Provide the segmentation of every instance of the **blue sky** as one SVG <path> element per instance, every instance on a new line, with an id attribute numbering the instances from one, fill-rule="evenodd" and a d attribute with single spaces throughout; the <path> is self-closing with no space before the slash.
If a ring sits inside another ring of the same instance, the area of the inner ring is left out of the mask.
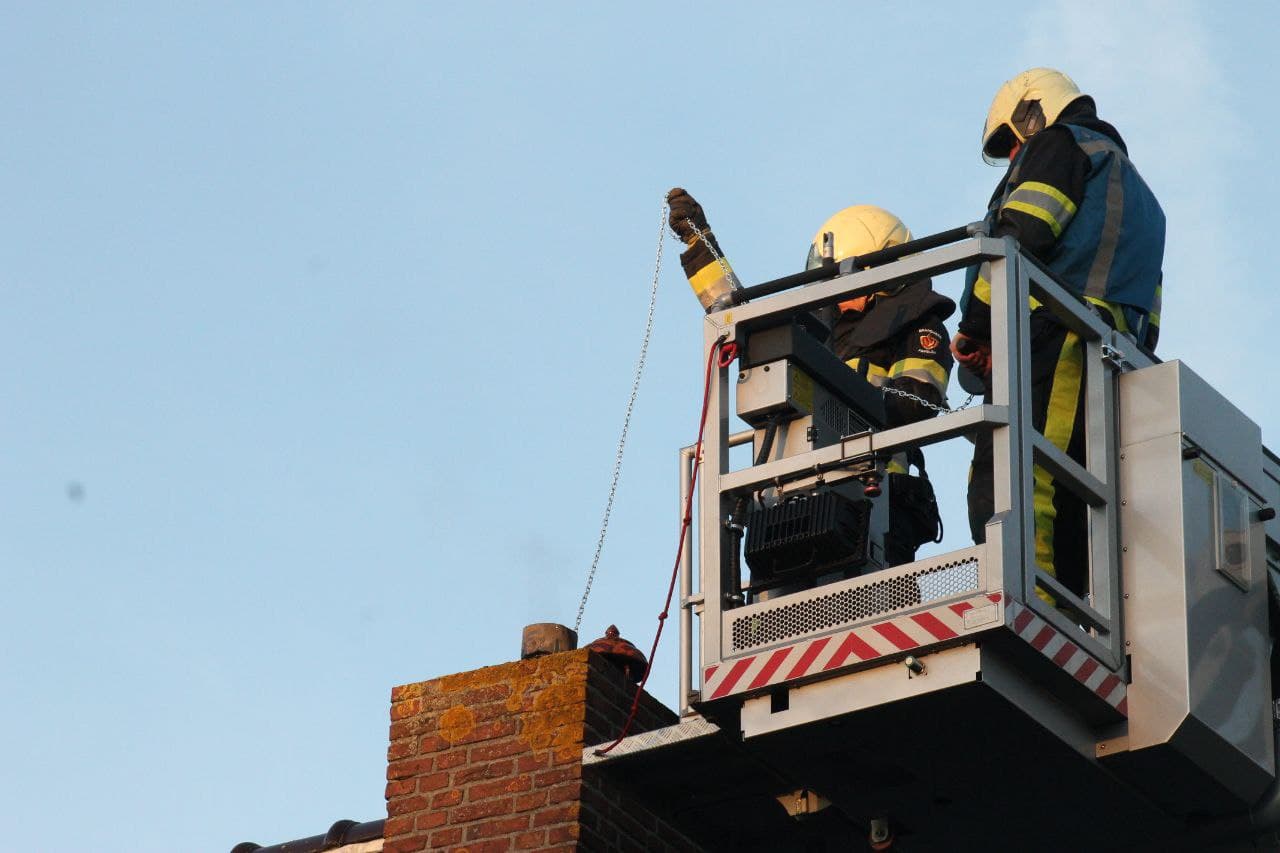
<path id="1" fill-rule="evenodd" d="M 748 283 L 800 270 L 811 234 L 830 213 L 853 202 L 887 206 L 923 235 L 978 218 L 999 175 L 978 157 L 978 131 L 1000 82 L 1032 64 L 1066 69 L 1120 129 L 1169 218 L 1162 356 L 1187 360 L 1280 444 L 1280 407 L 1267 379 L 1278 311 L 1269 252 L 1276 221 L 1274 3 L 1019 3 L 998 14 L 943 4 L 728 4 L 654 11 L 562 4 L 8 3 L 0 33 L 0 103 L 8 120 L 0 157 L 0 570 L 5 616 L 0 622 L 0 800 L 8 806 L 3 845 L 25 850 L 226 850 L 240 840 L 271 843 L 321 832 L 337 818 L 380 818 L 390 686 L 515 658 L 524 623 L 573 620 L 592 553 L 644 319 L 659 205 L 668 186 L 684 185 L 700 199 L 741 277 Z M 676 538 L 676 450 L 693 439 L 701 374 L 701 314 L 668 241 L 654 333 L 609 538 L 582 632 L 589 641 L 611 623 L 648 648 Z M 962 450 L 930 458 L 954 547 L 965 544 Z M 660 649 L 652 691 L 675 702 L 675 632 Z"/>

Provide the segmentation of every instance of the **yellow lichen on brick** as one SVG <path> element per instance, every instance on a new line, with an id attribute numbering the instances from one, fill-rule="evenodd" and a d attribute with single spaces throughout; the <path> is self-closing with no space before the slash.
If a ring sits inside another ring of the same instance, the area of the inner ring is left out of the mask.
<path id="1" fill-rule="evenodd" d="M 415 698 L 395 703 L 391 706 L 390 717 L 393 722 L 406 719 L 422 712 L 423 708 L 423 701 L 419 698 Z"/>
<path id="2" fill-rule="evenodd" d="M 505 699 L 507 709 L 514 713 L 546 708 L 562 704 L 585 701 L 587 662 L 587 654 L 583 649 L 521 661 L 519 670 L 513 674 L 510 693 Z"/>
<path id="3" fill-rule="evenodd" d="M 458 705 L 449 709 L 442 714 L 439 721 L 439 731 L 442 737 L 451 742 L 455 742 L 471 734 L 475 727 L 475 716 L 471 709 L 464 706 Z"/>
<path id="4" fill-rule="evenodd" d="M 391 693 L 391 701 L 394 703 L 423 696 L 427 691 L 429 682 L 419 682 L 393 687 Z"/>

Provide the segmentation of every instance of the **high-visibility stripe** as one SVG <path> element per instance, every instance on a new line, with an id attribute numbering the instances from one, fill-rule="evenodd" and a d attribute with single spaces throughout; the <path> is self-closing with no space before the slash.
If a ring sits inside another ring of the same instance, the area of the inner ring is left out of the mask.
<path id="1" fill-rule="evenodd" d="M 1082 151 L 1087 154 L 1091 154 L 1105 152 L 1111 152 L 1117 154 L 1123 154 L 1122 150 L 1113 142 L 1108 139 L 1099 138 L 1094 140 L 1082 141 L 1077 142 Z"/>
<path id="2" fill-rule="evenodd" d="M 1108 170 L 1105 206 L 1105 218 L 1101 229 L 1096 252 L 1085 285 L 1084 295 L 1102 298 L 1107 294 L 1107 286 L 1119 241 L 1122 224 L 1124 204 L 1124 191 L 1122 171 L 1119 163 L 1113 160 Z"/>
<path id="3" fill-rule="evenodd" d="M 1075 203 L 1071 201 L 1069 197 L 1053 186 L 1042 182 L 1034 181 L 1027 181 L 1018 185 L 1013 195 L 1016 196 L 1024 190 L 1042 194 L 1048 197 L 1066 213 L 1066 217 L 1054 216 L 1061 221 L 1066 221 L 1078 211 Z M 1044 206 L 1048 210 L 1052 210 L 1052 207 Z"/>
<path id="4" fill-rule="evenodd" d="M 1108 313 L 1112 318 L 1114 328 L 1121 332 L 1127 332 L 1132 331 L 1126 319 L 1123 308 L 1119 305 L 1106 300 L 1086 295 L 1085 299 Z"/>
<path id="5" fill-rule="evenodd" d="M 1079 337 L 1069 330 L 1065 335 L 1053 376 L 1045 422 L 1044 437 L 1055 446 L 1065 452 L 1070 442 L 1074 428 L 1076 406 L 1083 376 Z M 1035 554 L 1037 566 L 1051 576 L 1057 577 L 1053 541 L 1056 518 L 1054 503 L 1056 484 L 1046 469 L 1036 464 L 1033 468 L 1034 485 L 1033 498 L 1035 521 Z M 1049 604 L 1056 605 L 1054 598 L 1038 587 L 1036 593 Z"/>
<path id="6" fill-rule="evenodd" d="M 889 378 L 898 378 L 904 376 L 931 384 L 940 391 L 945 391 L 948 379 L 948 374 L 944 367 L 936 360 L 914 357 L 909 357 L 895 362 L 890 369 Z"/>
<path id="7" fill-rule="evenodd" d="M 988 271 L 988 265 L 985 261 L 981 266 L 972 291 L 973 297 L 984 304 L 990 306 L 990 296 L 991 286 L 989 281 L 983 273 Z"/>
<path id="8" fill-rule="evenodd" d="M 1010 198 L 1001 208 L 1018 211 L 1032 216 L 1042 221 L 1048 225 L 1055 238 L 1060 237 L 1063 226 L 1050 212 L 1036 205 L 1024 201 Z"/>
<path id="9" fill-rule="evenodd" d="M 1051 185 L 1034 181 L 1020 183 L 1003 203 L 1003 207 L 1023 212 L 1042 220 L 1049 226 L 1055 238 L 1059 237 L 1076 213 L 1076 205 L 1063 193 Z"/>
<path id="10" fill-rule="evenodd" d="M 889 372 L 885 369 L 871 362 L 867 362 L 865 374 L 862 374 L 862 357 L 854 357 L 845 361 L 846 365 L 856 372 L 859 372 L 871 384 L 876 387 L 880 387 L 889 377 Z"/>
<path id="11" fill-rule="evenodd" d="M 972 293 L 973 297 L 979 301 L 989 306 L 990 304 L 990 294 L 991 286 L 989 281 L 983 274 L 983 270 L 989 271 L 988 265 L 985 261 L 980 267 L 979 273 L 974 285 Z M 1031 295 L 1029 304 L 1032 311 L 1040 307 L 1044 304 L 1035 297 Z"/>

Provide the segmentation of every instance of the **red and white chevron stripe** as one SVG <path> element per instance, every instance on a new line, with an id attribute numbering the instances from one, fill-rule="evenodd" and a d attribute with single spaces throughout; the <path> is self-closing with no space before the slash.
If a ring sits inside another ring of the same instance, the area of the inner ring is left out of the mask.
<path id="1" fill-rule="evenodd" d="M 1057 666 L 1065 671 L 1114 708 L 1123 716 L 1127 717 L 1127 687 L 1121 678 L 1114 674 L 1098 661 L 1019 602 L 1009 601 L 1008 612 L 1014 632 Z"/>
<path id="2" fill-rule="evenodd" d="M 993 592 L 962 601 L 918 612 L 896 616 L 881 621 L 706 667 L 703 673 L 703 698 L 713 700 L 786 682 L 806 676 L 884 657 L 954 639 L 963 634 L 1003 623 L 996 614 L 970 629 L 965 624 L 965 613 L 979 606 L 1000 605 L 1003 593 Z"/>

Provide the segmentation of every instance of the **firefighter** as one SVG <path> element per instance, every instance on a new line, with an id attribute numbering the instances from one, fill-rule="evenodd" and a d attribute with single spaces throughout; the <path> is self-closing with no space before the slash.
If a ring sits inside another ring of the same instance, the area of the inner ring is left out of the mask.
<path id="1" fill-rule="evenodd" d="M 954 301 L 933 291 L 930 279 L 924 278 L 884 291 L 838 303 L 828 346 L 851 368 L 884 392 L 888 427 L 898 426 L 935 416 L 944 405 L 952 361 L 945 321 L 956 310 Z M 924 469 L 924 455 L 916 448 L 889 461 L 890 528 L 884 545 L 889 566 L 912 561 L 919 544 L 941 538 L 934 494 Z M 738 285 L 700 206 L 687 192 L 677 187 L 668 194 L 671 227 L 688 247 L 681 257 L 685 273 L 704 306 L 710 308 Z M 837 212 L 821 226 L 810 245 L 806 268 L 821 266 L 823 235 L 832 234 L 835 261 L 865 254 L 912 240 L 909 229 L 893 214 L 872 205 L 856 205 Z M 918 477 L 909 473 L 910 464 L 918 468 Z"/>
<path id="2" fill-rule="evenodd" d="M 982 155 L 990 165 L 1009 164 L 988 205 L 987 224 L 993 236 L 1013 235 L 1024 250 L 1037 258 L 1073 293 L 1093 307 L 1103 321 L 1154 351 L 1158 335 L 1165 219 L 1158 202 L 1129 159 L 1124 141 L 1113 126 L 1097 117 L 1095 102 L 1061 72 L 1036 67 L 1004 83 L 992 102 L 983 130 Z M 1032 414 L 1034 428 L 1083 465 L 1083 353 L 1080 339 L 1033 298 L 1030 321 Z M 1078 594 L 1086 594 L 1087 530 L 1085 504 L 1038 465 L 1034 467 L 1035 557 L 1038 567 Z M 970 270 L 961 302 L 961 319 L 953 346 L 958 362 L 982 378 L 990 396 L 990 283 L 986 264 Z M 975 543 L 985 542 L 985 525 L 994 512 L 991 433 L 978 434 L 967 492 L 971 532 Z M 1041 598 L 1054 604 L 1052 596 L 1037 588 Z"/>

